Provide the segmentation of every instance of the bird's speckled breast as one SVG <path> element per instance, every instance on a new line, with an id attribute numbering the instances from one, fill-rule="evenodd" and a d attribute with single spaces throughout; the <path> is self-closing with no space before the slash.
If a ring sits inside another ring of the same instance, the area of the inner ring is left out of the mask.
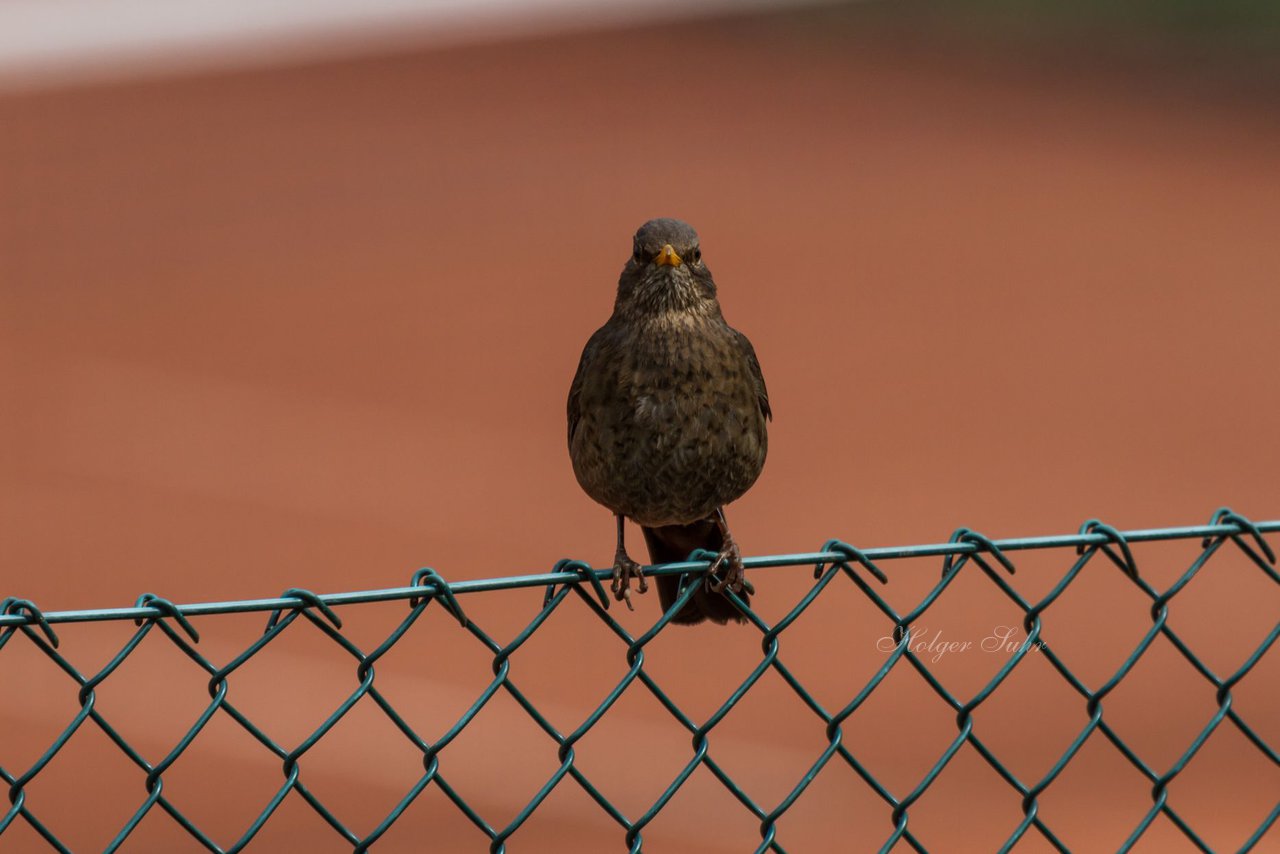
<path id="1" fill-rule="evenodd" d="M 721 318 L 672 312 L 606 328 L 599 352 L 584 369 L 580 403 L 582 416 L 571 443 L 571 455 L 578 482 L 595 501 L 646 526 L 686 523 L 703 518 L 742 495 L 759 476 L 767 451 L 766 427 L 748 362 L 734 332 Z"/>

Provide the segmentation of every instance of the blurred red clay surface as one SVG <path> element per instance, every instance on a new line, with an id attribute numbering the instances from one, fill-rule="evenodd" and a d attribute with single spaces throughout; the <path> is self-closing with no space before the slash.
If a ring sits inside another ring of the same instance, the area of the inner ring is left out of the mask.
<path id="1" fill-rule="evenodd" d="M 577 489 L 565 452 L 564 397 L 583 342 L 607 316 L 632 229 L 652 215 L 682 216 L 698 228 L 729 319 L 757 344 L 776 414 L 764 477 L 729 514 L 746 553 L 810 551 L 832 536 L 863 546 L 942 541 L 961 524 L 995 537 L 1067 532 L 1092 516 L 1122 528 L 1202 523 L 1222 503 L 1257 519 L 1277 516 L 1276 318 L 1280 303 L 1280 125 L 1253 112 L 1162 91 L 1157 77 L 1112 83 L 1104 75 L 1036 74 L 978 58 L 811 37 L 765 25 L 703 23 L 342 62 L 0 98 L 0 353 L 6 416 L 0 420 L 0 591 L 55 609 L 124 606 L 145 590 L 182 602 L 401 586 L 424 564 L 455 580 L 543 571 L 564 555 L 608 565 L 612 520 Z M 77 851 L 103 848 L 146 796 L 142 774 L 90 725 L 27 787 L 28 806 Z M 554 744 L 502 693 L 441 756 L 442 773 L 495 827 L 507 824 L 558 766 Z M 301 623 L 233 679 L 231 698 L 286 745 L 297 744 L 357 685 L 349 658 Z M 304 779 L 358 833 L 368 832 L 421 775 L 421 762 L 367 702 L 304 759 Z M 820 722 L 771 675 L 714 731 L 713 751 L 760 804 L 776 805 L 826 746 Z M 165 792 L 224 846 L 237 839 L 283 780 L 277 759 L 221 718 L 165 776 Z M 688 736 L 652 698 L 633 688 L 577 748 L 579 766 L 631 817 L 645 812 L 691 755 Z M 513 676 L 563 732 L 575 728 L 625 671 L 625 649 L 571 600 L 513 660 Z M 424 734 L 441 734 L 490 679 L 490 657 L 442 615 L 431 612 L 379 667 L 378 683 Z M 911 790 L 956 734 L 953 715 L 908 667 L 899 667 L 845 728 L 846 744 L 899 796 Z M 1171 801 L 1213 847 L 1237 848 L 1273 807 L 1280 771 L 1225 726 L 1173 786 Z M 155 633 L 99 691 L 98 706 L 154 762 L 169 750 L 208 702 L 203 675 Z M 1107 715 L 1155 769 L 1166 770 L 1216 710 L 1212 688 L 1161 641 L 1106 703 Z M 1043 661 L 1028 660 L 977 714 L 977 729 L 1026 781 L 1044 774 L 1088 720 L 1083 704 Z M 1150 806 L 1149 784 L 1097 735 L 1041 799 L 1041 816 L 1076 850 L 1115 850 Z M 785 637 L 786 660 L 828 706 L 842 706 L 884 660 L 876 645 L 892 628 L 849 584 L 837 585 Z M 1280 594 L 1244 562 L 1224 554 L 1174 602 L 1172 621 L 1221 674 L 1233 672 L 1274 624 Z M 1092 685 L 1102 684 L 1150 625 L 1149 603 L 1099 561 L 1046 617 L 1046 635 Z M 1017 795 L 967 748 L 910 812 L 912 831 L 933 850 L 993 851 L 1022 819 Z M 0 765 L 25 771 L 78 710 L 75 686 L 19 637 L 0 653 Z M 758 635 L 744 629 L 667 630 L 647 651 L 646 667 L 697 720 L 711 713 L 760 658 Z M 834 762 L 778 826 L 788 851 L 873 850 L 893 831 L 888 809 L 846 766 Z M 645 832 L 646 851 L 738 852 L 759 844 L 758 824 L 703 768 Z M 569 780 L 510 841 L 509 851 L 619 850 L 623 832 Z M 374 850 L 486 851 L 487 840 L 432 786 Z M 927 633 L 975 641 L 1022 619 L 974 572 L 930 611 Z M 343 840 L 292 795 L 248 850 L 347 851 Z M 1273 744 L 1280 743 L 1280 666 L 1273 652 L 1235 690 L 1235 708 Z M 537 613 L 540 590 L 462 597 L 469 614 L 503 642 Z M 64 626 L 65 652 L 92 673 L 128 638 L 132 624 Z M 263 616 L 197 619 L 206 656 L 225 662 L 253 640 Z M 802 568 L 756 572 L 761 614 L 777 620 L 812 583 Z M 909 609 L 937 578 L 937 560 L 890 563 L 889 601 Z M 157 808 L 121 850 L 196 851 L 196 845 Z M 937 662 L 942 679 L 967 697 L 1002 663 L 970 651 Z M 400 603 L 344 611 L 351 637 L 372 649 L 405 613 Z M 1144 572 L 1159 589 L 1198 553 L 1188 542 L 1138 551 Z M 1018 588 L 1043 596 L 1073 559 L 1061 552 L 1022 557 Z M 1162 817 L 1136 851 L 1192 850 Z M 0 852 L 41 850 L 42 841 L 19 819 L 0 840 Z M 619 618 L 637 634 L 656 616 L 652 594 Z M 1050 850 L 1033 830 L 1019 850 Z"/>

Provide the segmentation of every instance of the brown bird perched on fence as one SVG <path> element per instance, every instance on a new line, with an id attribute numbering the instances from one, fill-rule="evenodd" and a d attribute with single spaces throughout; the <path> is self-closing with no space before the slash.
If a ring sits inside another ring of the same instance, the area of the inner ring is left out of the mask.
<path id="1" fill-rule="evenodd" d="M 652 563 L 680 562 L 699 547 L 717 553 L 707 579 L 673 620 L 678 623 L 746 621 L 723 591 L 728 588 L 745 600 L 755 591 L 745 577 L 739 549 L 728 528 L 722 507 L 742 496 L 760 475 L 767 452 L 766 421 L 771 418 L 771 409 L 759 362 L 750 341 L 724 321 L 711 272 L 705 265 L 696 231 L 681 220 L 662 218 L 646 222 L 634 235 L 633 253 L 621 272 L 612 316 L 587 342 L 568 395 L 568 444 L 575 475 L 587 495 L 614 513 L 618 524 L 612 589 L 616 598 L 630 606 L 630 578 L 638 575 L 638 592 L 648 590 L 640 565 L 628 556 L 624 543 L 624 518 L 629 518 L 641 525 Z M 668 610 L 679 595 L 680 576 L 659 576 L 657 582 L 661 605 Z"/>

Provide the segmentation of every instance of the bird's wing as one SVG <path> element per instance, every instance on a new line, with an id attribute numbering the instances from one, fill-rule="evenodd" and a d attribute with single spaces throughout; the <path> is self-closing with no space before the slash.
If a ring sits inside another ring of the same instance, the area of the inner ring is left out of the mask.
<path id="1" fill-rule="evenodd" d="M 588 366 L 600 348 L 600 342 L 606 329 L 602 327 L 589 339 L 583 350 L 577 370 L 570 387 L 567 403 L 567 416 L 568 438 L 570 445 L 582 415 L 581 406 L 581 392 L 585 373 Z"/>
<path id="2" fill-rule="evenodd" d="M 734 330 L 740 349 L 746 357 L 750 371 L 758 402 L 761 411 L 766 418 L 771 420 L 772 413 L 767 390 L 758 358 L 750 341 L 743 333 Z"/>

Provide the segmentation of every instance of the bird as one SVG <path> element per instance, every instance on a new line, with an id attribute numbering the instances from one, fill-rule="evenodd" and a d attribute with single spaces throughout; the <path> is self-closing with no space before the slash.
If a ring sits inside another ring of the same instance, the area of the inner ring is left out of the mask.
<path id="1" fill-rule="evenodd" d="M 743 495 L 760 476 L 767 454 L 767 424 L 773 413 L 758 357 L 747 337 L 727 324 L 695 229 L 679 219 L 657 218 L 644 223 L 634 234 L 631 254 L 621 271 L 611 317 L 586 343 L 567 397 L 568 448 L 576 480 L 587 495 L 616 516 L 616 546 L 611 587 L 614 597 L 633 610 L 629 588 L 634 577 L 640 594 L 649 589 L 640 565 L 627 554 L 624 535 L 625 519 L 640 524 L 652 564 L 686 561 L 696 548 L 716 553 L 706 577 L 671 621 L 678 624 L 746 622 L 746 617 L 723 592 L 730 589 L 748 604 L 754 588 L 745 576 L 739 545 L 730 532 L 723 508 Z M 661 606 L 669 612 L 679 596 L 683 576 L 665 575 L 656 579 Z"/>

